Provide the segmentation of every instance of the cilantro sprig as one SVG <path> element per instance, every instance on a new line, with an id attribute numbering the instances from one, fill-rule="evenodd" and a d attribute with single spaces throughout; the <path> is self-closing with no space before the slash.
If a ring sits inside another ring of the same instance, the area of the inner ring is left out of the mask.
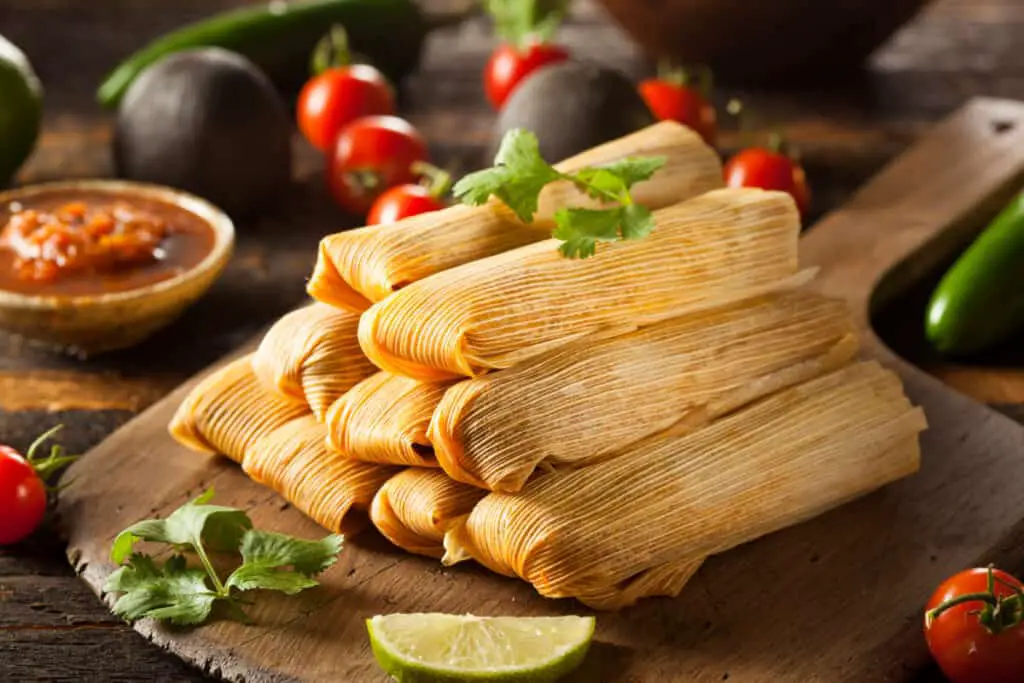
<path id="1" fill-rule="evenodd" d="M 551 41 L 568 10 L 569 0 L 485 0 L 485 8 L 494 19 L 495 33 L 506 42 L 523 48 L 532 41 L 544 43 Z"/>
<path id="2" fill-rule="evenodd" d="M 589 196 L 602 202 L 603 208 L 568 207 L 556 211 L 554 237 L 563 241 L 558 250 L 565 256 L 572 258 L 586 258 L 594 255 L 597 243 L 644 238 L 654 230 L 654 221 L 650 210 L 634 200 L 630 190 L 636 183 L 649 179 L 667 160 L 663 157 L 633 157 L 604 165 L 584 168 L 572 173 L 563 173 L 546 162 L 540 154 L 538 141 L 534 133 L 521 129 L 512 129 L 504 136 L 493 167 L 467 175 L 456 184 L 453 190 L 455 197 L 468 205 L 483 205 L 492 195 L 504 203 L 524 222 L 531 222 L 538 209 L 540 191 L 549 183 L 562 180 L 571 182 Z"/>
<path id="3" fill-rule="evenodd" d="M 249 623 L 240 594 L 252 590 L 273 590 L 291 595 L 318 585 L 315 576 L 335 563 L 342 547 L 343 537 L 330 535 L 320 540 L 305 540 L 278 533 L 256 530 L 244 510 L 208 504 L 214 494 L 211 488 L 195 499 L 186 503 L 164 519 L 143 520 L 127 528 L 116 537 L 111 550 L 112 561 L 121 565 L 108 579 L 103 590 L 120 594 L 113 605 L 113 612 L 129 621 L 150 617 L 177 625 L 197 625 L 210 618 L 215 605 L 224 605 L 226 616 Z M 241 564 L 222 581 L 210 558 L 210 552 L 233 552 L 241 555 Z M 161 566 L 153 557 L 134 550 L 139 540 L 169 544 L 175 551 Z M 201 566 L 189 567 L 184 552 L 194 553 Z"/>

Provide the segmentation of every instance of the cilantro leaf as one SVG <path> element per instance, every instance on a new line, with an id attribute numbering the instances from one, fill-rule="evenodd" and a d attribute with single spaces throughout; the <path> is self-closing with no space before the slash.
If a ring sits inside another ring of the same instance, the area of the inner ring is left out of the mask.
<path id="1" fill-rule="evenodd" d="M 647 207 L 634 203 L 623 206 L 620 225 L 622 238 L 627 240 L 638 239 L 648 236 L 654 230 L 654 221 L 652 213 Z"/>
<path id="2" fill-rule="evenodd" d="M 621 201 L 628 192 L 628 186 L 621 177 L 611 170 L 599 167 L 581 169 L 574 177 L 583 184 L 584 191 L 593 198 L 608 201 Z"/>
<path id="3" fill-rule="evenodd" d="M 279 591 L 289 595 L 293 595 L 306 589 L 318 586 L 318 581 L 304 574 L 292 571 L 282 570 L 263 564 L 257 565 L 243 565 L 234 571 L 228 579 L 226 585 L 242 591 L 262 589 Z"/>
<path id="4" fill-rule="evenodd" d="M 517 217 L 524 222 L 531 222 L 538 208 L 539 195 L 544 186 L 564 177 L 540 156 L 538 140 L 534 134 L 522 129 L 514 129 L 505 134 L 495 160 L 495 167 L 469 174 L 456 183 L 453 189 L 454 196 L 463 202 L 472 205 L 482 205 L 492 196 L 497 197 L 516 213 Z"/>
<path id="5" fill-rule="evenodd" d="M 190 545 L 197 551 L 205 544 L 214 550 L 225 551 L 236 550 L 245 531 L 253 526 L 245 512 L 234 508 L 205 504 L 213 495 L 212 489 L 176 510 L 164 520 L 146 520 L 136 523 L 120 533 L 115 539 L 111 553 L 112 560 L 117 563 L 123 562 L 138 541 L 162 542 L 177 545 Z"/>
<path id="6" fill-rule="evenodd" d="M 297 572 L 313 576 L 323 571 L 335 563 L 342 548 L 344 540 L 341 535 L 329 535 L 320 540 L 311 540 L 301 539 L 278 533 L 250 529 L 243 537 L 240 551 L 245 564 L 265 564 L 275 567 L 291 566 Z"/>
<path id="7" fill-rule="evenodd" d="M 631 189 L 634 184 L 650 179 L 654 173 L 665 165 L 667 158 L 663 156 L 655 157 L 631 157 L 597 167 L 599 169 L 604 170 L 618 177 L 625 185 L 627 189 Z"/>
<path id="8" fill-rule="evenodd" d="M 201 623 L 209 617 L 218 595 L 210 589 L 206 582 L 207 574 L 201 569 L 188 569 L 182 556 L 173 556 L 161 569 L 147 556 L 133 553 L 127 565 L 120 568 L 108 578 L 103 590 L 122 593 L 114 603 L 112 608 L 115 614 L 129 621 L 150 617 L 165 620 L 178 625 L 187 625 Z"/>
<path id="9" fill-rule="evenodd" d="M 126 592 L 150 580 L 160 576 L 161 572 L 150 556 L 137 553 L 133 553 L 128 560 L 128 564 L 120 567 L 108 577 L 103 589 L 106 592 Z"/>
<path id="10" fill-rule="evenodd" d="M 556 227 L 553 236 L 564 241 L 558 250 L 565 256 L 570 257 L 587 258 L 594 255 L 597 241 L 614 241 L 618 239 L 624 208 L 620 207 L 609 209 L 594 209 L 572 208 L 559 210 L 555 215 Z"/>
<path id="11" fill-rule="evenodd" d="M 332 535 L 318 541 L 299 539 L 278 533 L 250 530 L 243 537 L 241 549 L 243 564 L 230 575 L 225 583 L 228 588 L 236 588 L 243 591 L 257 589 L 279 590 L 288 594 L 293 594 L 318 584 L 311 576 L 321 572 L 336 562 L 343 540 L 341 536 Z M 283 568 L 292 567 L 291 571 Z"/>

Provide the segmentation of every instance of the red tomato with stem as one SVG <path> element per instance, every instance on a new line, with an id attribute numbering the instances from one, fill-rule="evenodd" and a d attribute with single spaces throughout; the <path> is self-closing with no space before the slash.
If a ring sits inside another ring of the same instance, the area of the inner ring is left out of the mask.
<path id="1" fill-rule="evenodd" d="M 657 79 L 647 79 L 639 85 L 639 92 L 654 115 L 660 120 L 670 120 L 678 122 L 691 128 L 701 135 L 706 143 L 713 146 L 716 142 L 717 134 L 717 118 L 715 108 L 700 91 L 694 88 Z"/>
<path id="2" fill-rule="evenodd" d="M 30 461 L 12 448 L 0 445 L 0 546 L 19 542 L 31 534 L 41 522 L 45 515 L 47 503 L 47 492 L 44 484 Z"/>
<path id="3" fill-rule="evenodd" d="M 365 215 L 376 199 L 388 189 L 397 185 L 415 182 L 416 175 L 412 168 L 413 163 L 427 161 L 428 149 L 423 138 L 413 126 L 404 120 L 393 116 L 374 116 L 357 119 L 342 130 L 334 144 L 327 166 L 327 181 L 330 192 L 341 207 L 352 214 Z"/>
<path id="4" fill-rule="evenodd" d="M 508 43 L 502 44 L 491 54 L 484 71 L 484 84 L 486 96 L 495 109 L 500 110 L 516 86 L 532 73 L 545 66 L 565 61 L 570 57 L 566 49 L 558 45 L 542 42 L 532 42 L 521 48 Z"/>
<path id="5" fill-rule="evenodd" d="M 925 620 L 925 637 L 930 651 L 944 673 L 954 683 L 1024 683 L 1024 593 L 1024 584 L 1009 574 L 995 569 L 975 568 L 958 573 L 940 585 L 928 602 Z"/>
<path id="6" fill-rule="evenodd" d="M 801 214 L 806 215 L 810 205 L 811 194 L 804 169 L 795 159 L 774 148 L 752 147 L 739 152 L 729 160 L 724 169 L 725 183 L 730 187 L 750 187 L 788 192 L 794 199 Z"/>
<path id="7" fill-rule="evenodd" d="M 386 191 L 377 198 L 370 210 L 367 219 L 369 225 L 394 223 L 405 218 L 442 209 L 447 205 L 442 198 L 448 191 L 451 185 L 451 179 L 449 174 L 429 164 L 417 163 L 412 165 L 412 170 L 423 177 L 428 183 L 398 185 Z"/>
<path id="8" fill-rule="evenodd" d="M 681 68 L 665 64 L 660 68 L 658 77 L 642 81 L 638 87 L 638 91 L 653 114 L 660 120 L 672 120 L 692 128 L 711 146 L 715 146 L 717 135 L 717 114 L 714 106 L 709 100 L 713 82 L 711 71 L 705 67 Z"/>
<path id="9" fill-rule="evenodd" d="M 414 184 L 405 184 L 391 188 L 378 197 L 371 208 L 366 221 L 368 225 L 387 224 L 394 223 L 402 219 L 421 214 L 436 211 L 445 207 L 445 203 L 431 193 L 430 189 L 422 185 Z"/>
<path id="10" fill-rule="evenodd" d="M 386 78 L 373 66 L 361 64 L 327 69 L 307 82 L 299 95 L 297 106 L 297 123 L 302 134 L 313 146 L 327 152 L 343 127 L 357 119 L 365 116 L 394 114 L 395 107 L 393 91 Z"/>

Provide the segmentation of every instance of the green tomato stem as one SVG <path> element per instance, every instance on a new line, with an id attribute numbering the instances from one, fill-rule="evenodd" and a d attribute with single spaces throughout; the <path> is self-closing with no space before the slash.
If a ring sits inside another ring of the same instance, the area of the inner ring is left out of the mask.
<path id="1" fill-rule="evenodd" d="M 438 200 L 443 197 L 450 191 L 452 184 L 452 178 L 450 174 L 442 169 L 426 162 L 416 161 L 409 167 L 412 173 L 423 178 L 427 181 L 426 186 L 430 195 Z"/>
<path id="2" fill-rule="evenodd" d="M 325 36 L 318 41 L 313 53 L 311 67 L 313 75 L 318 75 L 329 69 L 344 67 L 350 65 L 352 60 L 348 36 L 344 27 L 336 23 Z"/>

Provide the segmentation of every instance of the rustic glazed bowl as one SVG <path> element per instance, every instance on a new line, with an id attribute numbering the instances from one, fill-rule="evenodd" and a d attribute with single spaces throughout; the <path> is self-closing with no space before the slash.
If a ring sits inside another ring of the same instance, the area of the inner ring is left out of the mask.
<path id="1" fill-rule="evenodd" d="M 869 55 L 923 7 L 929 0 L 600 0 L 615 19 L 653 59 L 670 58 L 681 64 L 707 64 L 720 76 L 734 82 L 758 83 L 820 81 L 860 66 Z"/>
<path id="2" fill-rule="evenodd" d="M 16 201 L 24 201 L 53 192 L 74 192 L 107 193 L 145 198 L 178 206 L 208 222 L 214 231 L 214 242 L 210 253 L 196 266 L 170 279 L 127 291 L 98 295 L 70 296 L 29 295 L 0 289 L 0 329 L 25 339 L 34 345 L 82 356 L 126 348 L 134 345 L 170 323 L 208 290 L 229 261 L 234 245 L 234 225 L 226 214 L 205 200 L 167 187 L 112 180 L 83 180 L 32 185 L 0 193 L 0 207 Z"/>

